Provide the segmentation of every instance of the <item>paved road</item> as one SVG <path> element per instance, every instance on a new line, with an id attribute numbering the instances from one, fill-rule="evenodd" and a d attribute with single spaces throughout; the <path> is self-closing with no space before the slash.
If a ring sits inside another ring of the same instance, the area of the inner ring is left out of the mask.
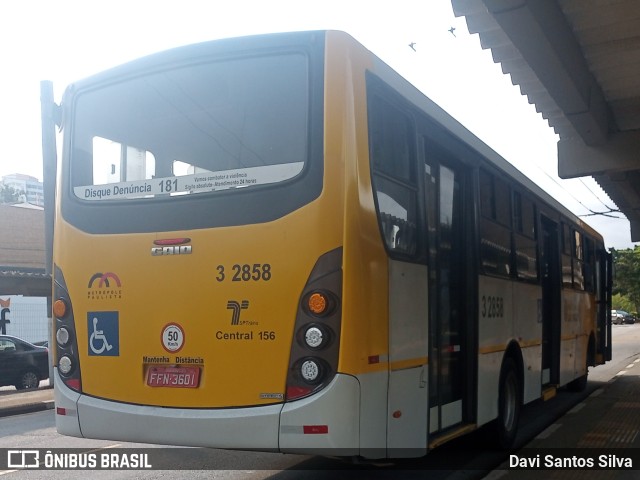
<path id="1" fill-rule="evenodd" d="M 483 449 L 482 432 L 478 432 L 436 450 L 423 459 L 403 461 L 392 464 L 378 463 L 374 470 L 335 459 L 249 452 L 238 452 L 209 449 L 168 449 L 162 451 L 162 456 L 178 468 L 197 468 L 190 471 L 110 471 L 92 472 L 91 478 L 126 479 L 198 478 L 255 479 L 272 478 L 276 480 L 304 479 L 408 478 L 424 478 L 427 472 L 430 479 L 443 480 L 480 479 L 504 460 L 504 453 Z M 591 370 L 587 392 L 581 395 L 560 391 L 557 397 L 546 403 L 538 402 L 525 408 L 518 443 L 522 445 L 530 441 L 561 415 L 583 400 L 591 392 L 599 388 L 627 366 L 629 360 L 640 353 L 640 325 L 614 326 L 614 361 Z M 0 448 L 79 448 L 103 452 L 114 447 L 139 448 L 160 448 L 155 446 L 71 438 L 58 435 L 55 430 L 53 410 L 0 419 Z M 87 472 L 12 471 L 0 473 L 7 480 L 25 478 L 27 474 L 30 479 L 69 478 L 86 478 Z M 447 471 L 436 470 L 441 464 L 447 465 Z M 455 472 L 449 467 L 453 464 L 459 467 Z M 10 394 L 1 391 L 0 395 Z"/>

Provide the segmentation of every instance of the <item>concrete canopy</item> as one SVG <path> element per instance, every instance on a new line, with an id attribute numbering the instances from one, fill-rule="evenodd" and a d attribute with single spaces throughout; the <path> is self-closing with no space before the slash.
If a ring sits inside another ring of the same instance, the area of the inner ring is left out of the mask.
<path id="1" fill-rule="evenodd" d="M 560 137 L 558 145 L 558 175 L 562 178 L 592 176 L 631 223 L 631 241 L 640 241 L 640 9 L 636 0 L 451 0 L 455 16 L 464 16 L 470 33 L 479 33 L 482 48 L 491 49 L 494 60 L 522 91 Z"/>

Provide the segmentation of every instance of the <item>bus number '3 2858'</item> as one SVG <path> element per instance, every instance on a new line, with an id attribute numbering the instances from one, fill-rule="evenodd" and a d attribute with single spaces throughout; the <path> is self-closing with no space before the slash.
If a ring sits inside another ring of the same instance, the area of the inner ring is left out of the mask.
<path id="1" fill-rule="evenodd" d="M 504 301 L 503 297 L 495 296 L 484 296 L 483 294 L 481 302 L 481 314 L 483 318 L 502 318 L 504 315 Z"/>

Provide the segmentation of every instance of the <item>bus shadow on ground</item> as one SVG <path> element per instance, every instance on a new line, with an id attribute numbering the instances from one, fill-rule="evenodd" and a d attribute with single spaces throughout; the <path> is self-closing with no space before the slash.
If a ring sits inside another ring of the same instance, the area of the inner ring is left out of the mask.
<path id="1" fill-rule="evenodd" d="M 550 425 L 599 388 L 605 386 L 607 382 L 589 381 L 586 389 L 582 392 L 571 392 L 564 388 L 559 390 L 554 398 L 547 401 L 538 400 L 523 407 L 520 422 L 518 435 L 514 449 L 508 450 L 493 447 L 491 425 L 485 426 L 469 434 L 454 440 L 433 450 L 426 456 L 410 459 L 397 459 L 368 461 L 346 458 L 312 457 L 271 476 L 269 480 L 287 480 L 300 478 L 311 479 L 347 479 L 351 480 L 356 478 L 393 479 L 426 478 L 440 480 L 481 479 L 508 460 L 510 454 L 526 445 Z"/>

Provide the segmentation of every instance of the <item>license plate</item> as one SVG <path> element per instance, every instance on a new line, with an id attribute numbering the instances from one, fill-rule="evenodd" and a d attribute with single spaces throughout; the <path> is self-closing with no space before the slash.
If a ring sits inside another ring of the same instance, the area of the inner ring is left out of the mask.
<path id="1" fill-rule="evenodd" d="M 159 366 L 152 366 L 147 371 L 147 385 L 153 387 L 193 388 L 197 388 L 199 383 L 200 367 L 181 367 Z"/>

